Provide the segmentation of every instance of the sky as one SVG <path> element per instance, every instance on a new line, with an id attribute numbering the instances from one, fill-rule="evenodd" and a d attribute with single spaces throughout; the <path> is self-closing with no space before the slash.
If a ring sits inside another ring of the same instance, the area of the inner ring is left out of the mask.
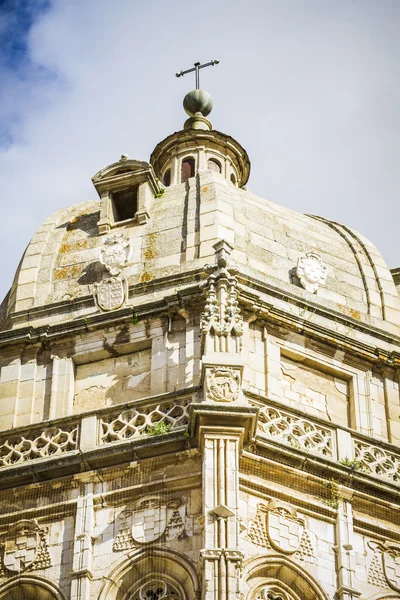
<path id="1" fill-rule="evenodd" d="M 178 79 L 174 73 L 191 67 L 195 61 L 221 60 L 219 65 L 201 71 L 200 85 L 213 96 L 214 108 L 209 118 L 215 128 L 234 137 L 246 148 L 253 166 L 248 187 L 257 195 L 300 212 L 321 215 L 357 229 L 378 246 L 390 268 L 400 266 L 399 236 L 400 146 L 400 0 L 204 0 L 200 3 L 188 0 L 0 0 L 0 195 L 1 217 L 0 252 L 0 296 L 4 298 L 28 242 L 41 223 L 58 208 L 98 198 L 90 179 L 98 170 L 119 159 L 122 152 L 138 160 L 147 160 L 156 144 L 169 134 L 182 128 L 186 116 L 181 105 L 184 95 L 195 86 L 192 74 Z"/>

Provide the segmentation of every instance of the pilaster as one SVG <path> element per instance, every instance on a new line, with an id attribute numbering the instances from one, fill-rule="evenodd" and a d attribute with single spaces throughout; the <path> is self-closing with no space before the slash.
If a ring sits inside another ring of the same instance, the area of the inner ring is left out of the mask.
<path id="1" fill-rule="evenodd" d="M 53 356 L 53 364 L 50 407 L 50 418 L 53 419 L 65 416 L 71 415 L 73 408 L 74 380 L 74 366 L 72 358 L 59 356 Z"/>
<path id="2" fill-rule="evenodd" d="M 223 240 L 214 245 L 216 256 L 216 265 L 206 268 L 210 274 L 206 284 L 207 298 L 200 324 L 202 339 L 202 373 L 203 395 L 202 402 L 197 411 L 199 426 L 199 442 L 203 455 L 203 507 L 204 545 L 201 554 L 203 600 L 233 600 L 240 597 L 240 571 L 243 557 L 239 547 L 239 458 L 244 438 L 252 428 L 249 424 L 249 416 L 254 424 L 255 411 L 247 406 L 242 391 L 243 360 L 240 354 L 243 325 L 237 298 L 237 281 L 227 266 L 232 247 Z"/>
<path id="3" fill-rule="evenodd" d="M 71 600 L 90 600 L 90 583 L 93 577 L 92 570 L 92 565 L 94 536 L 93 538 L 95 520 L 92 487 L 92 484 L 88 484 L 86 496 L 78 498 L 75 525 L 75 534 L 73 556 L 73 570 L 71 574 Z"/>
<path id="4" fill-rule="evenodd" d="M 357 600 L 361 594 L 354 587 L 354 568 L 353 561 L 355 560 L 353 550 L 353 539 L 354 535 L 353 524 L 352 505 L 350 499 L 343 489 L 341 493 L 343 499 L 339 504 L 338 508 L 336 526 L 336 545 L 335 547 L 337 559 L 337 582 L 338 588 L 335 596 L 336 600 Z"/>

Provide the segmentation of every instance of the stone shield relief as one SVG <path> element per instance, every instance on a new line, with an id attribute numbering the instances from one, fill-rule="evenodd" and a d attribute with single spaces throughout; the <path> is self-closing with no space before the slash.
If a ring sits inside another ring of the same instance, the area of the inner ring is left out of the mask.
<path id="1" fill-rule="evenodd" d="M 239 396 L 240 386 L 240 375 L 239 371 L 229 368 L 213 368 L 208 371 L 207 376 L 207 399 L 218 402 L 231 402 L 237 400 Z"/>
<path id="2" fill-rule="evenodd" d="M 114 540 L 113 549 L 116 552 L 128 549 L 153 542 L 159 542 L 165 540 L 169 541 L 181 538 L 187 536 L 185 527 L 186 517 L 186 503 L 180 499 L 170 500 L 166 502 L 156 496 L 148 496 L 139 500 L 132 508 L 128 507 L 120 514 L 121 527 Z"/>
<path id="3" fill-rule="evenodd" d="M 98 305 L 103 311 L 110 311 L 121 307 L 124 303 L 127 297 L 127 282 L 126 278 L 119 276 L 106 279 L 95 285 L 94 290 L 95 298 Z"/>
<path id="4" fill-rule="evenodd" d="M 27 570 L 46 568 L 50 565 L 50 558 L 46 538 L 47 529 L 39 527 L 38 522 L 35 519 L 31 520 L 22 520 L 12 525 L 4 536 L 1 542 L 2 560 L 2 570 L 5 574 L 12 575 L 16 575 Z"/>
<path id="5" fill-rule="evenodd" d="M 298 550 L 302 539 L 305 527 L 304 521 L 298 517 L 294 508 L 288 505 L 281 503 L 277 503 L 271 502 L 268 507 L 267 518 L 267 533 L 271 546 L 278 550 L 288 554 L 293 554 Z"/>
<path id="6" fill-rule="evenodd" d="M 383 553 L 383 566 L 385 575 L 388 582 L 391 587 L 397 591 L 400 591 L 400 546 L 388 546 Z"/>
<path id="7" fill-rule="evenodd" d="M 123 306 L 128 297 L 128 283 L 126 278 L 120 274 L 123 268 L 127 265 L 131 255 L 132 249 L 128 239 L 123 235 L 113 235 L 106 239 L 100 251 L 99 259 L 111 276 L 107 278 L 103 275 L 102 281 L 94 284 L 93 293 L 95 301 L 99 308 L 105 311 L 115 310 Z"/>

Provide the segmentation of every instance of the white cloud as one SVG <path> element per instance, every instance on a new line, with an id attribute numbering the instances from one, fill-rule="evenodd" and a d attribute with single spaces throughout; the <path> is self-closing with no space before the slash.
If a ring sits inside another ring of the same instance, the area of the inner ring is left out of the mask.
<path id="1" fill-rule="evenodd" d="M 244 5 L 240 0 L 195 3 L 152 1 L 145 3 L 132 0 L 57 0 L 35 22 L 28 36 L 29 64 L 22 72 L 3 71 L 0 124 L 6 124 L 14 142 L 0 150 L 1 203 L 3 216 L 1 246 L 2 295 L 6 292 L 25 246 L 41 222 L 57 208 L 97 197 L 89 179 L 98 170 L 124 153 L 139 159 L 147 159 L 157 142 L 182 126 L 185 116 L 181 107 L 182 97 L 194 84 L 190 76 L 177 80 L 173 74 L 199 60 L 221 59 L 220 65 L 201 73 L 203 85 L 213 95 L 215 108 L 211 117 L 216 128 L 236 137 L 248 150 L 252 163 L 251 189 L 258 194 L 302 212 L 320 214 L 355 227 L 377 244 L 392 267 L 400 264 L 397 248 L 397 224 L 399 220 L 399 124 L 400 86 L 398 74 L 400 4 L 396 1 L 309 0 L 305 4 L 296 0 L 251 0 Z"/>

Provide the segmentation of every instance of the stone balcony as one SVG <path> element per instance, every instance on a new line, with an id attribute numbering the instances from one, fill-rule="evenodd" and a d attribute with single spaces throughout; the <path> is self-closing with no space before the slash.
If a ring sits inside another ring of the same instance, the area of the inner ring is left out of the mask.
<path id="1" fill-rule="evenodd" d="M 81 471 L 151 456 L 155 446 L 161 443 L 169 445 L 168 451 L 182 450 L 189 447 L 194 434 L 192 413 L 201 407 L 198 394 L 199 388 L 190 388 L 177 392 L 169 393 L 130 402 L 120 406 L 109 407 L 65 418 L 13 429 L 3 432 L 0 437 L 0 480 L 13 479 L 19 484 L 71 474 Z M 258 410 L 256 435 L 246 449 L 257 454 L 256 446 L 272 456 L 307 458 L 317 460 L 321 465 L 327 477 L 336 476 L 337 471 L 359 476 L 371 485 L 389 484 L 396 487 L 400 486 L 400 450 L 394 446 L 316 417 L 307 415 L 303 410 L 286 409 L 282 404 L 245 391 L 247 407 Z M 221 410 L 221 417 L 226 408 L 214 403 L 212 409 Z"/>

